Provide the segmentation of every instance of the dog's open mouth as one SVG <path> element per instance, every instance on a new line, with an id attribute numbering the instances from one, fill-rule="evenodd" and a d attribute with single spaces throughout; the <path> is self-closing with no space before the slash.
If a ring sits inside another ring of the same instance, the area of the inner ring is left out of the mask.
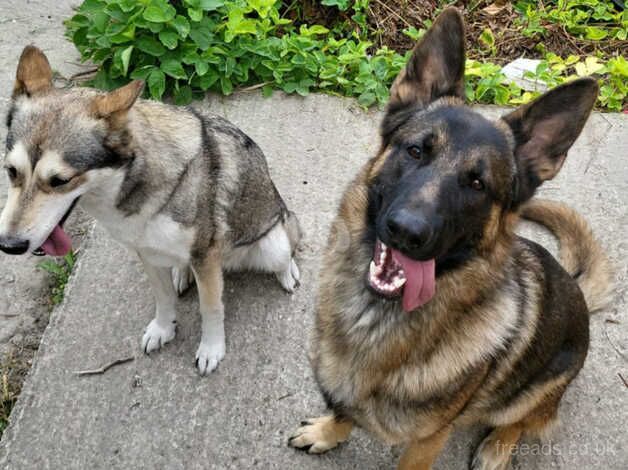
<path id="1" fill-rule="evenodd" d="M 368 283 L 375 292 L 387 298 L 395 298 L 402 295 L 402 307 L 407 312 L 412 311 L 429 301 L 435 293 L 435 260 L 420 261 L 409 258 L 400 252 L 388 247 L 379 240 L 376 240 L 373 259 L 369 265 Z"/>
<path id="2" fill-rule="evenodd" d="M 79 199 L 78 198 L 73 201 L 68 210 L 58 223 L 53 229 L 44 242 L 39 248 L 33 251 L 33 254 L 37 256 L 42 256 L 46 254 L 52 256 L 63 256 L 70 252 L 72 245 L 71 237 L 63 230 L 63 225 Z"/>

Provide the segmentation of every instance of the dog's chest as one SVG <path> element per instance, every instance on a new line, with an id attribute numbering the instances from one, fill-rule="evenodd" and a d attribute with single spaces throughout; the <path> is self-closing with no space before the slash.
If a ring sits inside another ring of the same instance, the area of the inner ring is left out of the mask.
<path id="1" fill-rule="evenodd" d="M 108 210 L 103 207 L 94 207 L 88 204 L 86 208 L 107 230 L 113 238 L 130 248 L 138 252 L 144 260 L 156 266 L 169 267 L 189 265 L 190 259 L 190 253 L 196 237 L 196 230 L 192 227 L 187 227 L 177 222 L 170 216 L 163 214 L 159 214 L 147 217 L 141 213 L 129 216 L 115 209 Z"/>

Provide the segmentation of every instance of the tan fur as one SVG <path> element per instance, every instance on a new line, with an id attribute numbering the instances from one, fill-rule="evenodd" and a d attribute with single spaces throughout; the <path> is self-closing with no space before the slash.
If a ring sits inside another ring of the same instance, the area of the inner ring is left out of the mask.
<path id="1" fill-rule="evenodd" d="M 46 57 L 40 50 L 33 46 L 26 46 L 20 57 L 16 74 L 16 81 L 14 87 L 13 96 L 14 100 L 18 96 L 24 94 L 31 96 L 48 92 L 52 87 L 52 71 Z"/>
<path id="2" fill-rule="evenodd" d="M 522 208 L 521 215 L 528 220 L 538 223 L 546 227 L 558 238 L 560 245 L 560 261 L 566 271 L 576 278 L 585 297 L 590 313 L 605 308 L 613 298 L 614 274 L 612 266 L 603 248 L 594 236 L 590 227 L 584 218 L 575 211 L 562 203 L 541 199 L 533 199 Z"/>
<path id="3" fill-rule="evenodd" d="M 507 469 L 515 446 L 519 440 L 523 432 L 523 426 L 519 422 L 511 425 L 496 428 L 482 442 L 476 452 L 471 467 L 472 470 L 505 470 Z"/>
<path id="4" fill-rule="evenodd" d="M 144 82 L 140 80 L 134 80 L 128 84 L 104 95 L 97 96 L 92 103 L 92 111 L 97 118 L 101 118 L 108 117 L 115 113 L 126 111 L 132 106 L 140 95 L 144 87 Z"/>
<path id="5" fill-rule="evenodd" d="M 432 464 L 444 446 L 451 432 L 452 428 L 448 426 L 435 433 L 428 438 L 422 440 L 414 441 L 409 445 L 402 455 L 398 466 L 398 470 L 429 470 Z"/>
<path id="6" fill-rule="evenodd" d="M 304 421 L 302 427 L 297 430 L 295 434 L 291 439 L 291 444 L 296 447 L 303 448 L 308 447 L 308 452 L 313 454 L 322 453 L 335 447 L 339 444 L 347 440 L 354 425 L 349 421 L 338 420 L 333 416 L 322 416 L 324 417 L 315 418 Z"/>
<path id="7" fill-rule="evenodd" d="M 201 307 L 201 312 L 206 311 L 219 310 L 223 309 L 222 295 L 223 289 L 222 254 L 223 250 L 222 245 L 218 243 L 208 251 L 207 255 L 202 264 L 193 266 L 193 269 L 199 293 L 199 300 Z"/>

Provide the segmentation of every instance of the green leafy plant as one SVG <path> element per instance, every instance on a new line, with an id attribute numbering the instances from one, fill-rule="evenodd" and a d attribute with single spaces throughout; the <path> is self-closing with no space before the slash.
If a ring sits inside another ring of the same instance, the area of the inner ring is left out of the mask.
<path id="1" fill-rule="evenodd" d="M 47 259 L 40 262 L 37 266 L 41 270 L 45 271 L 51 275 L 52 282 L 51 299 L 52 305 L 55 306 L 59 304 L 63 301 L 65 288 L 75 264 L 75 253 L 72 251 L 60 259 Z"/>
<path id="2" fill-rule="evenodd" d="M 263 84 L 266 96 L 275 88 L 306 96 L 314 87 L 328 92 L 354 96 L 365 106 L 388 99 L 386 86 L 402 66 L 401 56 L 385 48 L 369 55 L 370 42 L 356 37 L 343 37 L 320 25 L 302 25 L 298 27 L 278 13 L 281 3 L 273 0 L 184 0 L 170 4 L 163 0 L 86 0 L 66 24 L 68 33 L 85 59 L 90 59 L 102 65 L 92 85 L 105 89 L 111 89 L 131 79 L 146 79 L 151 98 L 160 99 L 167 93 L 172 93 L 177 104 L 185 104 L 201 93 L 210 90 L 228 95 L 238 86 Z M 356 14 L 362 14 L 366 0 L 351 4 Z"/>
<path id="3" fill-rule="evenodd" d="M 542 23 L 550 23 L 562 26 L 568 32 L 578 38 L 596 41 L 607 39 L 627 40 L 628 36 L 628 12 L 617 7 L 609 0 L 555 0 L 540 2 L 529 0 L 519 0 L 515 6 L 522 15 L 520 22 L 524 28 L 523 33 L 528 36 L 543 35 L 547 29 Z"/>
<path id="4" fill-rule="evenodd" d="M 276 89 L 305 96 L 313 90 L 355 97 L 362 106 L 383 105 L 388 99 L 388 90 L 394 78 L 409 58 L 387 47 L 375 48 L 369 39 L 365 13 L 368 9 L 368 0 L 323 0 L 324 5 L 337 7 L 345 17 L 352 11 L 351 21 L 341 20 L 330 29 L 321 25 L 297 24 L 283 14 L 295 6 L 278 0 L 85 0 L 77 9 L 76 14 L 66 22 L 68 36 L 73 40 L 84 59 L 93 61 L 101 66 L 91 85 L 105 89 L 111 89 L 136 78 L 146 80 L 149 95 L 156 100 L 171 94 L 176 104 L 185 104 L 209 90 L 229 95 L 238 87 L 261 87 L 266 97 Z M 580 75 L 595 74 L 601 81 L 599 105 L 609 110 L 621 110 L 626 104 L 626 60 L 620 56 L 605 59 L 601 57 L 569 58 L 565 60 L 546 52 L 546 58 L 534 74 L 537 79 L 545 81 L 551 86 Z M 467 64 L 467 97 L 474 103 L 517 104 L 535 97 L 508 81 L 497 64 L 470 60 Z M 532 2 L 520 0 L 516 7 L 524 12 L 530 29 L 531 19 L 538 17 L 538 25 L 549 15 L 531 8 Z M 495 55 L 495 36 L 487 27 L 479 38 L 486 55 Z M 575 11 L 574 3 L 585 3 L 595 9 L 598 0 L 559 0 L 556 7 Z M 424 34 L 425 29 L 406 28 L 403 33 L 417 40 Z M 608 14 L 600 11 L 590 16 L 599 19 Z"/>

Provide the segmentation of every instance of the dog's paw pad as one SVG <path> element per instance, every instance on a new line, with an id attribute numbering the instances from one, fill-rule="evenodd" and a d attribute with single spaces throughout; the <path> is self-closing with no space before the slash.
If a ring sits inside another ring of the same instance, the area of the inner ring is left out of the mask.
<path id="1" fill-rule="evenodd" d="M 218 364 L 225 356 L 225 343 L 224 341 L 211 344 L 200 343 L 200 344 L 196 354 L 196 366 L 201 376 L 202 375 L 206 375 L 212 372 L 216 368 Z"/>
<path id="2" fill-rule="evenodd" d="M 292 447 L 305 451 L 311 454 L 317 454 L 325 452 L 336 447 L 348 437 L 348 432 L 345 427 L 338 428 L 331 417 L 322 417 L 301 422 L 302 426 L 297 430 L 293 436 L 289 438 L 288 444 Z"/>
<path id="3" fill-rule="evenodd" d="M 174 287 L 178 295 L 182 295 L 194 282 L 194 277 L 192 271 L 188 266 L 183 268 L 173 268 L 171 274 Z"/>
<path id="4" fill-rule="evenodd" d="M 174 322 L 166 324 L 165 327 L 159 324 L 156 319 L 153 319 L 147 327 L 142 339 L 142 348 L 145 353 L 148 354 L 153 351 L 160 349 L 163 345 L 175 338 L 175 328 L 176 324 Z"/>

